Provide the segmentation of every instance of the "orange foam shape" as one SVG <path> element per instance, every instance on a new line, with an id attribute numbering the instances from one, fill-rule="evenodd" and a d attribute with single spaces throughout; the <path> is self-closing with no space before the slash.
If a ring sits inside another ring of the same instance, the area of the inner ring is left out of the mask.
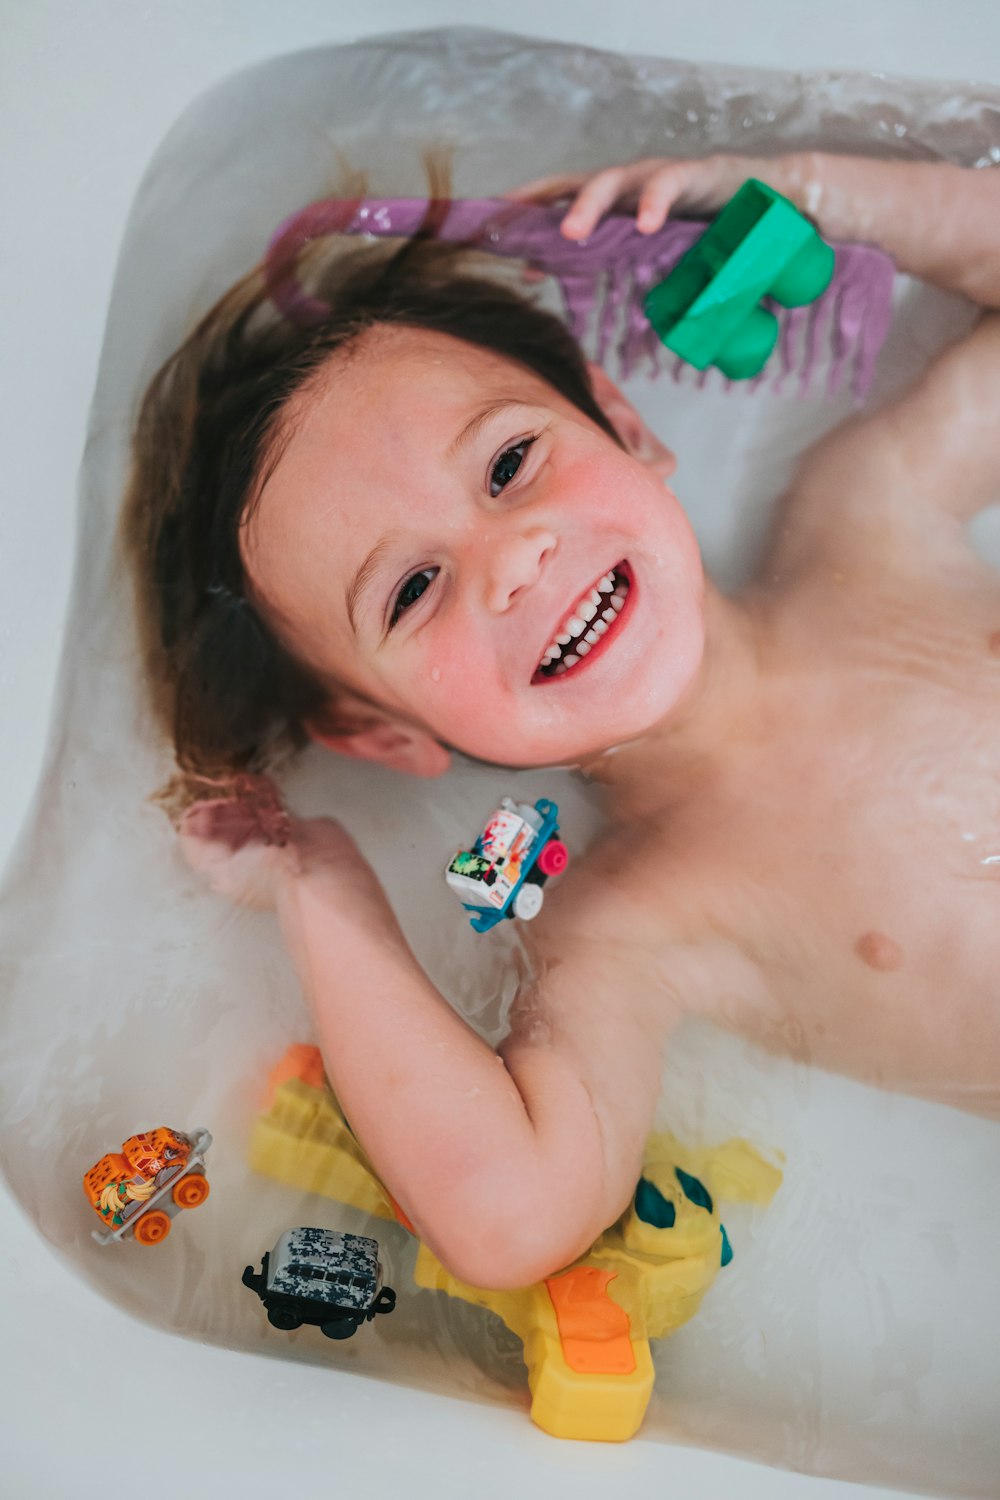
<path id="1" fill-rule="evenodd" d="M 327 1083 L 320 1050 L 311 1044 L 292 1044 L 269 1074 L 263 1108 L 270 1109 L 278 1088 L 287 1081 L 295 1079 L 317 1089 L 324 1089 Z"/>
<path id="2" fill-rule="evenodd" d="M 617 1273 L 592 1266 L 580 1266 L 544 1281 L 555 1312 L 564 1357 L 570 1369 L 584 1374 L 625 1375 L 635 1372 L 636 1362 L 629 1334 L 629 1321 L 626 1312 L 607 1295 L 606 1287 Z"/>

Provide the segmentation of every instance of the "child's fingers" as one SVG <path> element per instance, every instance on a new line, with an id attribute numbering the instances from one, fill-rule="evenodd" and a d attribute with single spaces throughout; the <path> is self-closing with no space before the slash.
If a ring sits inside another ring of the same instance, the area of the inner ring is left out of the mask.
<path id="1" fill-rule="evenodd" d="M 622 166 L 615 166 L 596 173 L 561 174 L 535 180 L 510 191 L 503 196 L 518 201 L 548 202 L 568 197 L 574 199 L 561 224 L 562 232 L 571 239 L 582 239 L 593 231 L 603 214 L 641 185 L 651 168 L 648 160 Z"/>
<path id="2" fill-rule="evenodd" d="M 629 169 L 618 167 L 600 172 L 586 181 L 576 196 L 561 224 L 561 231 L 568 238 L 576 240 L 585 238 L 592 232 L 603 215 L 619 201 L 627 191 L 631 176 Z"/>
<path id="3" fill-rule="evenodd" d="M 178 831 L 182 840 L 220 844 L 234 852 L 251 842 L 282 846 L 288 840 L 290 825 L 288 816 L 281 803 L 271 799 L 254 801 L 243 797 L 232 797 L 199 801 L 188 808 L 181 818 Z"/>
<path id="4" fill-rule="evenodd" d="M 687 187 L 690 179 L 690 164 L 682 161 L 666 163 L 645 180 L 639 193 L 636 215 L 637 229 L 644 234 L 651 234 L 662 228 L 670 212 Z"/>
<path id="5" fill-rule="evenodd" d="M 573 194 L 587 181 L 589 174 L 585 173 L 557 174 L 533 180 L 509 190 L 500 196 L 515 201 L 533 201 L 546 202 Z"/>
<path id="6" fill-rule="evenodd" d="M 224 798 L 197 802 L 186 809 L 180 820 L 178 832 L 182 839 L 211 843 L 221 843 L 236 847 L 245 842 L 249 834 L 245 813 L 240 811 L 240 804 L 232 799 Z"/>
<path id="7" fill-rule="evenodd" d="M 644 233 L 650 233 L 661 227 L 672 205 L 686 186 L 691 170 L 691 163 L 654 158 L 641 160 L 597 173 L 584 184 L 562 223 L 562 232 L 572 239 L 581 239 L 592 233 L 603 214 L 618 204 L 639 201 L 640 209 L 637 226 Z"/>
<path id="8" fill-rule="evenodd" d="M 575 194 L 560 227 L 566 237 L 577 241 L 592 234 L 602 216 L 616 205 L 636 203 L 638 231 L 648 235 L 660 229 L 675 209 L 714 209 L 720 206 L 748 173 L 736 158 L 717 156 L 701 160 L 650 158 L 588 174 L 567 174 L 538 179 L 514 190 L 505 196 L 524 201 L 548 201 Z"/>
<path id="9" fill-rule="evenodd" d="M 238 799 L 229 798 L 198 802 L 186 810 L 178 829 L 178 842 L 185 861 L 218 893 L 247 906 L 265 908 L 274 904 L 275 880 L 285 854 L 283 838 L 273 836 L 276 830 L 262 826 L 253 809 Z"/>

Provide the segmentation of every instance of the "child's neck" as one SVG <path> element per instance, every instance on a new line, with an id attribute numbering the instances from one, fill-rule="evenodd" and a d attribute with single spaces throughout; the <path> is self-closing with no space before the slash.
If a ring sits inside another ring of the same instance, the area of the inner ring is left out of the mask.
<path id="1" fill-rule="evenodd" d="M 706 579 L 705 608 L 705 649 L 699 671 L 671 712 L 639 737 L 581 761 L 580 771 L 607 786 L 614 815 L 636 816 L 648 814 L 676 800 L 720 755 L 728 742 L 741 735 L 752 718 L 758 700 L 760 622 L 756 611 L 747 599 L 734 600 L 723 595 Z"/>

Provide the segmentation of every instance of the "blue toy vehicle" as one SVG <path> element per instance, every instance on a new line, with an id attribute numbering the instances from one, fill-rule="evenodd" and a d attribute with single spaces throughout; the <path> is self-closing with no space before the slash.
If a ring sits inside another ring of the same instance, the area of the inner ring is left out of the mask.
<path id="1" fill-rule="evenodd" d="M 540 799 L 534 804 L 518 803 L 505 796 L 471 849 L 458 851 L 446 870 L 446 883 L 462 896 L 465 908 L 472 913 L 471 924 L 477 932 L 486 932 L 504 918 L 513 917 L 529 920 L 536 916 L 543 903 L 543 885 L 549 876 L 561 874 L 568 863 L 568 851 L 559 837 L 557 804 L 547 799 Z"/>

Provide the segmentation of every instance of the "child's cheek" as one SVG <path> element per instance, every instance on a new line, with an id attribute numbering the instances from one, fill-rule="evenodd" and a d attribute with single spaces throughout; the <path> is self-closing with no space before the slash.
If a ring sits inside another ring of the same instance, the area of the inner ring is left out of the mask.
<path id="1" fill-rule="evenodd" d="M 480 714 L 484 696 L 488 697 L 488 685 L 495 676 L 495 664 L 486 660 L 481 644 L 471 635 L 460 638 L 456 632 L 441 630 L 428 633 L 421 645 L 420 659 L 413 664 L 413 688 L 416 709 L 430 726 L 439 727 L 443 737 L 451 736 L 456 725 L 472 725 Z"/>

